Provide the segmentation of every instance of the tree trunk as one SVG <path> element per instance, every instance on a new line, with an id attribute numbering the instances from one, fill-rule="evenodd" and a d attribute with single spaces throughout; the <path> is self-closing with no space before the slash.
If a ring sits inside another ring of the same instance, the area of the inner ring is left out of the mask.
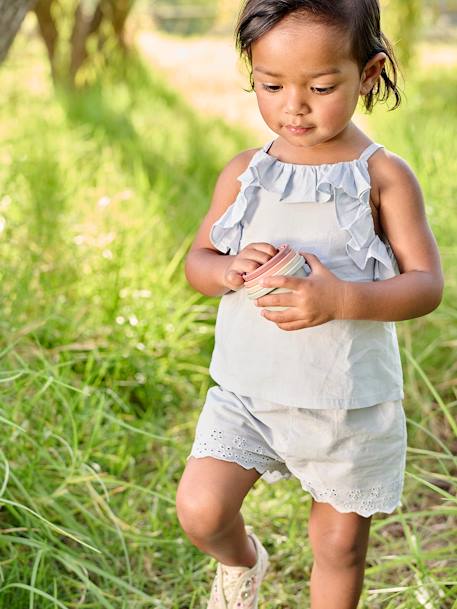
<path id="1" fill-rule="evenodd" d="M 36 0 L 34 9 L 37 19 L 40 33 L 46 46 L 54 81 L 71 86 L 76 84 L 78 72 L 86 62 L 90 62 L 88 43 L 90 37 L 94 38 L 99 52 L 103 53 L 107 35 L 115 37 L 117 43 L 123 51 L 127 51 L 127 43 L 125 39 L 125 24 L 130 11 L 134 4 L 134 0 L 95 0 L 90 3 L 80 0 L 73 3 L 73 8 L 64 5 L 63 0 Z M 55 8 L 66 10 L 68 19 L 71 24 L 71 30 L 69 38 L 65 38 L 64 45 L 62 49 L 62 31 L 55 19 Z M 112 34 L 106 32 L 105 24 L 110 24 Z M 0 3 L 8 0 L 0 0 Z"/>
<path id="2" fill-rule="evenodd" d="M 119 44 L 124 51 L 126 51 L 128 46 L 125 37 L 125 25 L 129 14 L 134 4 L 134 0 L 109 0 L 108 5 L 110 9 L 110 16 L 113 29 Z"/>
<path id="3" fill-rule="evenodd" d="M 58 40 L 58 33 L 56 24 L 52 14 L 51 8 L 53 0 L 37 0 L 34 10 L 36 15 L 40 32 L 46 47 L 50 63 L 52 76 L 54 83 L 57 79 L 56 52 L 56 48 Z"/>
<path id="4" fill-rule="evenodd" d="M 75 10 L 73 28 L 71 38 L 70 78 L 72 83 L 74 84 L 77 72 L 87 58 L 87 40 L 90 35 L 98 31 L 101 25 L 103 18 L 103 13 L 99 3 L 96 7 L 92 15 L 87 14 L 84 10 L 84 8 L 80 2 Z"/>
<path id="5" fill-rule="evenodd" d="M 122 50 L 126 52 L 128 46 L 125 39 L 125 26 L 127 18 L 134 3 L 134 0 L 99 0 L 92 14 L 87 14 L 81 1 L 75 10 L 74 21 L 71 42 L 70 79 L 74 83 L 78 71 L 86 60 L 88 55 L 87 48 L 87 40 L 92 34 L 97 34 L 98 38 L 98 49 L 101 50 L 106 42 L 101 27 L 103 20 L 106 20 L 110 22 L 117 41 Z"/>
<path id="6" fill-rule="evenodd" d="M 34 4 L 34 0 L 0 0 L 0 63 L 4 60 L 25 16 L 27 12 Z"/>

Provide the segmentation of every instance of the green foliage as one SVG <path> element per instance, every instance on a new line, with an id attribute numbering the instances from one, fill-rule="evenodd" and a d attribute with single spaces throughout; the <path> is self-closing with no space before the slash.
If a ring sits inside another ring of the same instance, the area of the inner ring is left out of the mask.
<path id="1" fill-rule="evenodd" d="M 449 573 L 455 573 L 455 563 L 447 562 L 443 571 L 439 556 L 452 556 L 457 546 L 456 526 L 457 506 L 455 501 L 457 486 L 457 426 L 456 422 L 457 394 L 457 369 L 455 356 L 457 344 L 457 286 L 455 268 L 457 249 L 453 235 L 457 229 L 457 220 L 454 211 L 457 189 L 453 168 L 457 154 L 457 144 L 452 134 L 457 127 L 457 110 L 450 102 L 454 95 L 454 69 L 436 69 L 430 73 L 424 73 L 407 83 L 405 103 L 399 109 L 388 113 L 378 106 L 370 120 L 375 139 L 403 157 L 411 165 L 423 189 L 428 219 L 438 242 L 446 279 L 444 299 L 440 307 L 430 316 L 398 324 L 402 350 L 406 395 L 405 406 L 408 418 L 409 449 L 403 513 L 391 521 L 391 531 L 404 535 L 411 552 L 410 559 L 395 558 L 395 549 L 391 553 L 391 567 L 384 561 L 382 569 L 399 569 L 406 577 L 405 568 L 413 569 L 416 589 L 406 592 L 403 588 L 384 596 L 389 602 L 386 607 L 417 607 L 414 598 L 432 609 L 455 608 L 456 583 L 443 583 L 452 580 Z M 440 521 L 449 533 L 442 538 L 445 545 L 435 544 Z M 390 581 L 399 581 L 393 570 Z"/>
<path id="2" fill-rule="evenodd" d="M 423 0 L 381 0 L 382 20 L 382 27 L 393 45 L 396 54 L 402 69 L 407 70 L 414 58 L 415 49 L 419 36 L 422 23 Z"/>
<path id="3" fill-rule="evenodd" d="M 91 88 L 72 95 L 55 95 L 43 72 L 44 58 L 34 41 L 19 40 L 2 72 L 0 195 L 0 419 L 3 429 L 0 459 L 0 606 L 8 609 L 70 607 L 125 609 L 144 607 L 195 609 L 204 605 L 215 564 L 187 542 L 176 520 L 174 497 L 206 391 L 217 301 L 195 293 L 186 283 L 182 262 L 207 207 L 216 176 L 226 161 L 249 144 L 245 135 L 216 120 L 202 121 L 179 96 L 136 60 L 122 73 L 117 65 Z M 429 216 L 443 255 L 448 280 L 444 304 L 427 318 L 399 324 L 406 383 L 406 402 L 410 443 L 403 507 L 390 516 L 374 516 L 367 564 L 366 587 L 360 609 L 452 609 L 457 595 L 455 482 L 457 478 L 456 389 L 456 287 L 454 270 L 456 217 L 453 213 L 456 115 L 449 102 L 453 94 L 453 73 L 442 72 L 419 79 L 408 91 L 407 105 L 390 114 L 377 107 L 372 123 L 380 141 L 408 159 L 417 172 L 425 190 Z M 272 556 L 271 570 L 262 589 L 265 609 L 301 609 L 307 602 L 312 553 L 304 540 L 310 501 L 295 479 L 271 486 L 259 482 L 247 498 L 243 511 L 246 521 L 256 523 Z"/>
<path id="4" fill-rule="evenodd" d="M 72 86 L 94 83 L 108 64 L 117 63 L 125 57 L 128 46 L 124 34 L 124 26 L 129 13 L 134 4 L 134 0 L 45 0 L 35 5 L 35 11 L 43 41 L 47 49 L 53 78 L 58 86 Z"/>
<path id="5" fill-rule="evenodd" d="M 177 561 L 184 566 L 187 552 L 174 513 L 174 495 L 197 408 L 208 386 L 208 366 L 216 304 L 193 292 L 185 283 L 182 264 L 203 207 L 208 202 L 218 171 L 245 143 L 244 136 L 219 121 L 200 120 L 182 99 L 133 59 L 125 74 L 114 68 L 99 85 L 72 95 L 63 93 L 56 99 L 49 81 L 41 77 L 45 60 L 35 42 L 17 40 L 15 52 L 3 71 L 1 120 L 3 145 L 0 172 L 0 266 L 0 415 L 4 433 L 0 455 L 0 527 L 0 606 L 12 609 L 58 606 L 48 599 L 58 598 L 67 608 L 82 598 L 82 606 L 115 607 L 153 606 L 160 594 L 166 607 L 172 606 L 184 579 L 189 587 L 192 574 L 168 568 Z"/>

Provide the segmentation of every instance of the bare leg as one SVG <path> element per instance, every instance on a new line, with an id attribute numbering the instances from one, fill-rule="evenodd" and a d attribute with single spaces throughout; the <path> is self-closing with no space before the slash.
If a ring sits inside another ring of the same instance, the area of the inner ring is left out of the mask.
<path id="1" fill-rule="evenodd" d="M 183 529 L 191 542 L 202 551 L 212 556 L 225 565 L 252 567 L 256 562 L 256 552 L 252 540 L 247 536 L 240 510 L 244 498 L 260 475 L 255 469 L 246 469 L 238 464 L 209 457 L 195 458 L 190 456 L 177 490 L 176 503 L 178 518 Z"/>
<path id="2" fill-rule="evenodd" d="M 321 503 L 313 501 L 309 521 L 309 534 L 314 556 L 314 562 L 311 575 L 311 609 L 356 609 L 358 604 L 363 585 L 366 556 L 371 518 L 365 518 L 355 513 L 340 513 L 326 503 Z"/>

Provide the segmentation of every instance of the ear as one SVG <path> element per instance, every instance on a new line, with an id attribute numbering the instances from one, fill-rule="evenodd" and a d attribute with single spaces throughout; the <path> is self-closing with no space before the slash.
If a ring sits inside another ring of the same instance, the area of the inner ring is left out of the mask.
<path id="1" fill-rule="evenodd" d="M 367 95 L 371 90 L 379 78 L 387 57 L 385 53 L 379 52 L 369 60 L 365 66 L 361 75 L 360 88 L 360 95 Z"/>

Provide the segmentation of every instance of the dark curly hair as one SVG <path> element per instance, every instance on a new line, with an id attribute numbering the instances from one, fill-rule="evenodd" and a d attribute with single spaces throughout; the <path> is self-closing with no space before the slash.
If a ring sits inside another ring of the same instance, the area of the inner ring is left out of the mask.
<path id="1" fill-rule="evenodd" d="M 399 68 L 392 46 L 381 30 L 379 0 L 245 0 L 240 13 L 235 31 L 236 43 L 240 56 L 246 60 L 252 91 L 254 87 L 252 63 L 251 45 L 283 19 L 293 13 L 302 13 L 316 21 L 341 28 L 350 34 L 352 54 L 358 65 L 361 73 L 369 60 L 379 52 L 385 53 L 387 58 L 379 79 L 369 93 L 364 96 L 364 106 L 369 113 L 377 101 L 385 102 L 392 94 L 396 101 L 391 109 L 397 108 L 401 102 L 401 96 L 397 83 Z"/>

